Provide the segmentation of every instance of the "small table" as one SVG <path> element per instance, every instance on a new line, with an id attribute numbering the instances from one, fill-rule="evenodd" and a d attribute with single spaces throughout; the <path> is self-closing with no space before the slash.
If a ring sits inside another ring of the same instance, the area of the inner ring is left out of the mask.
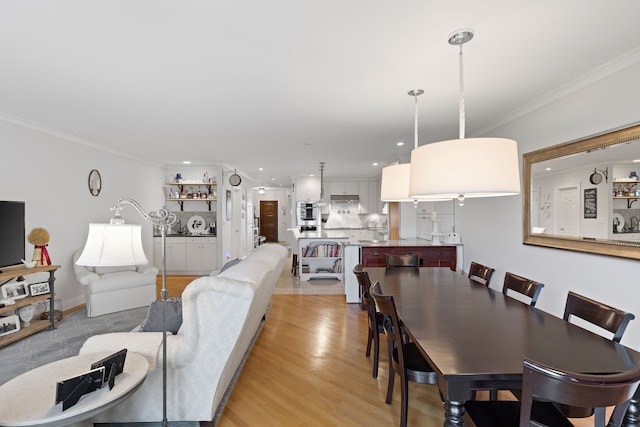
<path id="1" fill-rule="evenodd" d="M 141 386 L 146 376 L 149 365 L 145 357 L 135 353 L 127 353 L 123 372 L 115 378 L 115 386 L 110 391 L 108 385 L 100 389 L 82 396 L 77 404 L 63 412 L 61 403 L 55 404 L 56 385 L 58 381 L 80 374 L 89 370 L 91 364 L 113 353 L 111 352 L 100 352 L 80 355 L 64 359 L 36 368 L 17 377 L 0 386 L 0 426 L 66 426 L 79 421 L 85 420 L 127 398 Z"/>

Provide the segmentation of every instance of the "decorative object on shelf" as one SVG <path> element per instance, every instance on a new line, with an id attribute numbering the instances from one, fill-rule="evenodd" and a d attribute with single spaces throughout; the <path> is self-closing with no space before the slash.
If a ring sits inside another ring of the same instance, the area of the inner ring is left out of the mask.
<path id="1" fill-rule="evenodd" d="M 43 282 L 39 283 L 31 284 L 29 287 L 31 295 L 34 296 L 51 293 L 50 292 L 50 288 L 48 282 Z"/>
<path id="2" fill-rule="evenodd" d="M 236 170 L 234 168 L 234 173 L 229 176 L 229 182 L 231 186 L 238 186 L 240 185 L 242 181 L 241 176 L 237 174 Z"/>
<path id="3" fill-rule="evenodd" d="M 187 228 L 190 233 L 195 234 L 203 234 L 206 230 L 206 222 L 203 217 L 198 215 L 194 215 L 189 218 L 187 222 Z"/>
<path id="4" fill-rule="evenodd" d="M 88 187 L 91 194 L 96 197 L 98 196 L 101 190 L 102 185 L 101 176 L 98 170 L 94 169 L 90 171 L 88 178 Z"/>
<path id="5" fill-rule="evenodd" d="M 166 324 L 166 306 L 167 298 L 166 275 L 166 235 L 171 225 L 175 223 L 177 219 L 175 214 L 164 209 L 146 212 L 135 200 L 128 198 L 122 198 L 117 200 L 111 210 L 116 212 L 108 224 L 90 224 L 89 233 L 85 247 L 75 264 L 90 266 L 121 266 L 147 264 L 148 262 L 143 250 L 140 225 L 125 225 L 121 212 L 125 204 L 133 206 L 144 219 L 160 231 L 162 244 L 162 282 L 161 297 L 163 304 L 163 320 L 162 361 L 167 360 Z M 162 385 L 163 401 L 162 427 L 168 427 L 167 410 L 167 365 L 163 362 L 162 366 L 163 380 Z"/>
<path id="6" fill-rule="evenodd" d="M 12 282 L 2 285 L 1 292 L 2 290 L 2 299 L 10 299 L 14 300 L 24 298 L 29 296 L 29 290 L 27 280 Z"/>
<path id="7" fill-rule="evenodd" d="M 35 267 L 36 263 L 36 261 L 27 261 L 23 259 L 21 259 L 22 262 L 25 268 L 30 269 Z"/>
<path id="8" fill-rule="evenodd" d="M 42 266 L 46 266 L 51 265 L 51 261 L 48 253 L 47 248 L 50 238 L 50 236 L 47 230 L 43 228 L 34 228 L 28 235 L 28 242 L 35 246 L 32 260 L 36 261 L 36 265 Z"/>
<path id="9" fill-rule="evenodd" d="M 607 168 L 600 170 L 594 168 L 594 171 L 590 176 L 589 180 L 591 184 L 596 185 L 600 184 L 602 182 L 603 176 L 604 174 L 605 182 L 608 182 L 608 168 Z"/>
<path id="10" fill-rule="evenodd" d="M 629 179 L 638 180 L 639 178 L 636 172 L 634 171 L 632 171 L 629 176 Z"/>
<path id="11" fill-rule="evenodd" d="M 175 182 L 177 183 L 181 183 L 183 179 L 181 173 L 177 173 L 174 179 Z"/>
<path id="12" fill-rule="evenodd" d="M 465 29 L 456 31 L 449 36 L 448 43 L 460 47 L 459 59 L 460 65 L 460 95 L 459 100 L 460 134 L 459 139 L 426 144 L 411 151 L 410 197 L 433 196 L 448 199 L 458 198 L 459 204 L 463 205 L 465 198 L 515 195 L 520 193 L 520 183 L 519 160 L 516 141 L 502 138 L 465 138 L 465 126 L 462 46 L 474 37 L 473 31 Z"/>
<path id="13" fill-rule="evenodd" d="M 20 331 L 20 321 L 18 315 L 9 315 L 11 316 L 0 317 L 0 336 L 8 335 Z"/>
<path id="14" fill-rule="evenodd" d="M 30 325 L 30 323 L 34 316 L 35 308 L 33 305 L 26 305 L 16 310 L 16 314 L 17 314 L 21 322 L 21 327 L 26 327 Z"/>

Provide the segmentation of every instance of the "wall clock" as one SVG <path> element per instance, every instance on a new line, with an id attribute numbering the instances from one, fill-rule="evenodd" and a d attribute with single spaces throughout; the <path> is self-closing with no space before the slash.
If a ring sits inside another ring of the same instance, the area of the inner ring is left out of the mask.
<path id="1" fill-rule="evenodd" d="M 235 170 L 234 171 L 234 172 L 231 176 L 230 174 L 229 181 L 230 185 L 235 187 L 236 186 L 240 185 L 240 184 L 242 180 L 240 176 L 240 175 L 237 174 Z"/>
<path id="2" fill-rule="evenodd" d="M 90 171 L 88 178 L 88 184 L 89 190 L 92 195 L 97 197 L 100 193 L 102 184 L 101 180 L 101 176 L 98 170 L 94 169 Z"/>

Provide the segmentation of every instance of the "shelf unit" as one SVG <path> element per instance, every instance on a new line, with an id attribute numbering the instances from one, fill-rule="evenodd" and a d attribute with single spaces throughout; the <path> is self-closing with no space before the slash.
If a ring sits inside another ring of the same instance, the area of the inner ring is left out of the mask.
<path id="1" fill-rule="evenodd" d="M 22 328 L 17 332 L 0 337 L 0 348 L 17 341 L 25 337 L 46 329 L 51 330 L 55 329 L 54 289 L 55 275 L 55 271 L 61 266 L 55 265 L 41 266 L 28 269 L 22 266 L 5 268 L 0 275 L 0 284 L 7 284 L 10 280 L 31 274 L 45 272 L 49 272 L 49 277 L 48 281 L 50 293 L 41 295 L 27 297 L 15 300 L 15 304 L 10 305 L 0 308 L 0 316 L 10 313 L 21 307 L 44 300 L 49 299 L 49 320 L 33 319 L 28 326 Z"/>
<path id="2" fill-rule="evenodd" d="M 613 190 L 615 194 L 621 193 L 621 195 L 617 195 L 611 196 L 613 200 L 627 200 L 627 209 L 630 209 L 633 201 L 637 201 L 640 197 L 640 195 L 636 195 L 636 191 L 640 191 L 639 185 L 640 181 L 636 180 L 613 180 Z M 630 193 L 632 191 L 635 193 L 632 196 Z M 631 187 L 635 187 L 633 190 L 630 190 Z M 625 191 L 628 194 L 624 195 Z"/>
<path id="3" fill-rule="evenodd" d="M 343 266 L 344 246 L 341 241 L 328 239 L 299 239 L 299 278 L 303 281 L 307 281 L 313 278 L 330 278 L 343 280 Z"/>
<path id="4" fill-rule="evenodd" d="M 211 202 L 217 201 L 217 196 L 212 189 L 218 185 L 214 182 L 210 183 L 200 182 L 202 183 L 187 182 L 179 183 L 171 182 L 164 185 L 171 187 L 177 187 L 179 194 L 183 193 L 185 187 L 191 187 L 206 188 L 206 193 L 202 193 L 207 197 L 181 197 L 177 198 L 172 196 L 166 198 L 167 201 L 179 203 L 181 211 L 184 211 L 184 202 L 206 202 L 208 206 L 209 211 L 211 211 Z M 172 190 L 169 194 L 173 194 Z"/>

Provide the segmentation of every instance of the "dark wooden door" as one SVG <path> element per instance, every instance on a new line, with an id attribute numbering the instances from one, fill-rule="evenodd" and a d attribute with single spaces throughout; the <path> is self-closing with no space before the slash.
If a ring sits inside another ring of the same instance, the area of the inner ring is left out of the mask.
<path id="1" fill-rule="evenodd" d="M 260 220 L 259 233 L 261 236 L 265 236 L 267 242 L 278 242 L 278 201 L 260 200 Z"/>

